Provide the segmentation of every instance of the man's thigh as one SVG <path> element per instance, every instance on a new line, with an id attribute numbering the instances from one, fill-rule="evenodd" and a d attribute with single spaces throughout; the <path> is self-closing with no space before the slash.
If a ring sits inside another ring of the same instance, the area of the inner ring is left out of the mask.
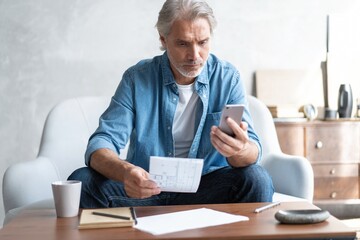
<path id="1" fill-rule="evenodd" d="M 75 172 L 75 175 L 69 178 L 83 181 L 81 202 L 81 206 L 85 208 L 104 207 L 142 206 L 172 205 L 179 204 L 211 204 L 220 203 L 243 202 L 272 201 L 273 189 L 271 179 L 263 168 L 258 165 L 252 165 L 244 168 L 236 168 L 226 167 L 202 176 L 199 188 L 196 193 L 179 193 L 163 192 L 148 198 L 142 199 L 129 198 L 124 189 L 124 185 L 119 182 L 110 180 L 90 168 L 82 168 Z"/>
<path id="2" fill-rule="evenodd" d="M 271 179 L 267 172 L 259 165 L 251 165 L 247 167 L 239 168 L 225 167 L 205 175 L 201 179 L 200 185 L 198 191 L 195 193 L 179 193 L 173 198 L 172 204 L 211 204 L 224 203 L 247 202 L 270 201 L 272 200 L 273 188 Z"/>

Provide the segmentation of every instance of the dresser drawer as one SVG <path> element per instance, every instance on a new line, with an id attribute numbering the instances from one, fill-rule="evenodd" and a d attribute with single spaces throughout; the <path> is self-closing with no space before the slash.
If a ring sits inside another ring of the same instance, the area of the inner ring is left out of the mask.
<path id="1" fill-rule="evenodd" d="M 318 121 L 296 122 L 277 122 L 275 123 L 281 149 L 288 154 L 304 156 L 310 161 L 314 171 L 314 201 L 321 200 L 333 202 L 337 200 L 357 199 L 360 198 L 360 136 L 360 121 L 349 121 L 340 119 L 335 121 Z"/>
<path id="2" fill-rule="evenodd" d="M 348 199 L 359 198 L 359 177 L 338 177 L 328 178 L 324 177 L 322 178 L 315 178 L 314 182 L 315 186 L 314 199 L 320 200 L 331 199 Z"/>
<path id="3" fill-rule="evenodd" d="M 301 126 L 285 125 L 281 124 L 277 124 L 276 126 L 276 130 L 278 137 L 279 143 L 282 151 L 287 154 L 300 156 L 304 156 L 304 128 Z"/>
<path id="4" fill-rule="evenodd" d="M 359 131 L 359 125 L 349 124 L 328 124 L 330 125 L 325 125 L 310 127 L 305 128 L 305 157 L 309 159 L 309 161 L 316 163 L 335 162 L 339 162 L 343 163 L 350 162 L 356 162 L 360 161 L 360 153 L 359 148 L 360 144 Z"/>
<path id="5" fill-rule="evenodd" d="M 357 164 L 313 164 L 314 177 L 357 177 L 359 173 L 359 165 Z"/>

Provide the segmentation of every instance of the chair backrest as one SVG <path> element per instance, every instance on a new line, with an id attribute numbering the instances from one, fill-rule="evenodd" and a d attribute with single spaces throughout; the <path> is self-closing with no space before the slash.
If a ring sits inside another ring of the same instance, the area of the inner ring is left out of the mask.
<path id="1" fill-rule="evenodd" d="M 252 116 L 253 121 L 255 130 L 259 137 L 263 147 L 263 157 L 271 153 L 280 153 L 281 150 L 278 139 L 274 122 L 271 114 L 269 110 L 265 104 L 256 98 L 252 96 L 248 96 L 249 110 Z"/>
<path id="2" fill-rule="evenodd" d="M 94 132 L 98 125 L 98 121 L 100 116 L 106 109 L 110 102 L 110 97 L 80 97 L 76 98 L 70 99 L 60 103 L 51 110 L 46 120 L 44 128 L 38 155 L 46 157 L 52 162 L 56 169 L 60 180 L 64 180 L 76 169 L 84 165 L 84 155 L 89 137 Z"/>

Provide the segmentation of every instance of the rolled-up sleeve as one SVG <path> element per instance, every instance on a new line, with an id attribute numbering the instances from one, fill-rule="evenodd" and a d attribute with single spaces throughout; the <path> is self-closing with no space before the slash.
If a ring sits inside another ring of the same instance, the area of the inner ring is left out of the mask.
<path id="1" fill-rule="evenodd" d="M 124 75 L 113 97 L 112 98 L 109 106 L 99 119 L 99 125 L 95 132 L 90 136 L 85 155 L 85 164 L 90 167 L 91 154 L 98 149 L 105 148 L 109 149 L 119 154 L 121 149 L 125 148 L 133 128 L 134 116 L 132 89 L 132 80 L 128 70 Z"/>

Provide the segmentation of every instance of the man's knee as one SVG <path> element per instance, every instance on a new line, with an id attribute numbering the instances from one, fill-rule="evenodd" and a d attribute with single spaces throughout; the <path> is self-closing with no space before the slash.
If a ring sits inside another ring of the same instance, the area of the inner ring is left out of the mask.
<path id="1" fill-rule="evenodd" d="M 94 170 L 88 167 L 83 167 L 74 171 L 68 178 L 68 180 L 77 180 L 82 182 L 81 197 L 80 203 L 80 207 L 85 208 L 96 208 L 107 207 L 109 206 L 107 198 L 104 193 L 102 187 L 102 183 L 108 180 L 103 176 Z"/>
<path id="2" fill-rule="evenodd" d="M 84 167 L 80 168 L 74 171 L 68 178 L 68 180 L 76 180 L 83 181 L 85 179 L 89 178 L 90 172 L 90 168 L 88 167 Z"/>
<path id="3" fill-rule="evenodd" d="M 259 165 L 255 164 L 244 168 L 240 170 L 241 172 L 241 180 L 237 183 L 240 184 L 237 189 L 247 189 L 248 193 L 252 194 L 251 201 L 261 202 L 266 201 L 272 201 L 272 198 L 274 191 L 272 180 L 270 176 L 266 170 Z"/>
<path id="4" fill-rule="evenodd" d="M 248 168 L 248 171 L 246 171 L 246 178 L 251 180 L 253 183 L 258 185 L 261 187 L 268 187 L 273 188 L 272 180 L 270 176 L 266 170 L 261 166 L 256 164 L 252 165 L 251 164 Z"/>
<path id="5" fill-rule="evenodd" d="M 77 180 L 82 182 L 83 189 L 86 185 L 90 184 L 95 181 L 99 181 L 100 179 L 104 178 L 103 176 L 94 170 L 89 167 L 83 167 L 74 171 L 68 178 L 68 180 Z"/>

